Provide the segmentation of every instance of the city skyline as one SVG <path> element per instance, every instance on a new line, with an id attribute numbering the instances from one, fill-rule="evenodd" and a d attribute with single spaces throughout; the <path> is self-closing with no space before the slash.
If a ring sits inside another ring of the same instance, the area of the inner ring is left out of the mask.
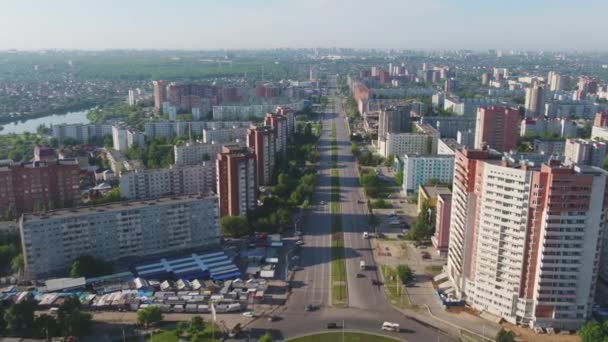
<path id="1" fill-rule="evenodd" d="M 374 3 L 374 7 L 360 0 L 346 1 L 311 0 L 306 2 L 256 1 L 231 0 L 220 2 L 184 0 L 170 5 L 159 1 L 133 1 L 125 3 L 112 0 L 96 4 L 65 0 L 48 3 L 41 1 L 20 2 L 9 0 L 3 3 L 0 19 L 0 50 L 75 49 L 93 50 L 114 49 L 185 49 L 190 50 L 336 47 L 368 48 L 453 49 L 560 50 L 601 50 L 601 13 L 608 10 L 608 3 L 592 0 L 584 6 L 573 7 L 566 1 L 546 1 L 524 2 L 519 0 L 500 5 L 474 0 L 458 1 L 384 0 Z M 584 20 L 586 27 L 584 36 L 570 25 Z"/>

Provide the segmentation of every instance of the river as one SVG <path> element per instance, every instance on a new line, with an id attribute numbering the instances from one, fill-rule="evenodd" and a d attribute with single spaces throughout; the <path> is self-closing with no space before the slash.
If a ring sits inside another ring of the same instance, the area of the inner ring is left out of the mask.
<path id="1" fill-rule="evenodd" d="M 89 110 L 84 110 L 82 111 L 71 112 L 64 114 L 56 114 L 24 121 L 9 123 L 1 125 L 4 129 L 0 130 L 0 135 L 12 133 L 16 133 L 18 134 L 26 132 L 35 133 L 39 125 L 44 124 L 48 127 L 54 124 L 83 124 L 90 123 L 86 116 Z"/>

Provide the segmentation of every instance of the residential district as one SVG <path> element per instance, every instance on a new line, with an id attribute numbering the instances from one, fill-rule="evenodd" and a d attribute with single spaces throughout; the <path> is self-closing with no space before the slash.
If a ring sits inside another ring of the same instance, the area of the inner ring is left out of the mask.
<path id="1" fill-rule="evenodd" d="M 585 63 L 585 58 L 558 53 L 542 57 L 514 51 L 427 53 L 403 52 L 365 58 L 367 52 L 345 49 L 306 54 L 309 64 L 299 80 L 262 79 L 253 85 L 226 77 L 223 84 L 182 79 L 137 82 L 118 107 L 96 107 L 92 123 L 41 126 L 31 149 L 0 162 L 0 233 L 2 318 L 0 333 L 14 338 L 54 339 L 69 336 L 98 341 L 155 338 L 168 331 L 195 334 L 197 323 L 211 340 L 292 339 L 328 329 L 368 332 L 396 340 L 425 341 L 579 341 L 594 322 L 608 319 L 608 158 L 608 80 L 604 74 L 576 74 L 568 63 Z M 5 151 L 24 147 L 3 143 Z M 547 64 L 529 68 L 530 61 Z"/>

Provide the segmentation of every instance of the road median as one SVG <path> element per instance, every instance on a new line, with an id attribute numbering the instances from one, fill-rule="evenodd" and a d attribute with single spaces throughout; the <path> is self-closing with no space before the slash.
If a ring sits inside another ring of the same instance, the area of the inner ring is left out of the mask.
<path id="1" fill-rule="evenodd" d="M 337 306 L 346 306 L 348 302 L 348 294 L 346 274 L 346 268 L 344 248 L 344 236 L 342 228 L 342 218 L 340 206 L 340 184 L 338 166 L 338 150 L 336 128 L 335 120 L 332 124 L 332 131 L 331 135 L 332 139 L 331 148 L 332 167 L 331 172 L 331 200 L 330 207 L 332 228 L 331 229 L 331 254 L 332 258 L 331 267 L 331 281 L 332 305 Z"/>

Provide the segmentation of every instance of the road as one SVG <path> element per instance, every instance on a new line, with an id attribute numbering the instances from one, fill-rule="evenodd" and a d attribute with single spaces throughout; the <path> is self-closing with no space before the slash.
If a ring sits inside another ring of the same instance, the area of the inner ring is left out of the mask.
<path id="1" fill-rule="evenodd" d="M 402 330 L 400 333 L 384 333 L 402 340 L 417 341 L 454 341 L 449 337 L 440 333 L 436 329 L 407 318 L 389 304 L 386 300 L 382 287 L 373 285 L 371 280 L 378 277 L 369 240 L 363 239 L 362 234 L 367 228 L 366 204 L 357 202 L 364 196 L 358 183 L 355 159 L 350 150 L 350 142 L 340 98 L 333 96 L 333 111 L 321 115 L 322 129 L 319 145 L 321 155 L 317 186 L 313 200 L 312 210 L 306 215 L 302 223 L 303 238 L 305 243 L 299 251 L 301 269 L 295 273 L 292 283 L 292 292 L 286 305 L 274 313 L 281 319 L 272 323 L 260 318 L 249 326 L 254 336 L 270 330 L 278 340 L 325 330 L 327 322 L 334 322 L 348 329 L 360 330 L 381 333 L 380 328 L 384 321 L 398 322 Z M 330 264 L 331 259 L 330 242 L 331 222 L 329 210 L 330 194 L 331 142 L 331 127 L 334 120 L 336 124 L 341 200 L 347 271 L 348 308 L 331 307 Z M 370 269 L 363 271 L 359 269 L 359 260 L 364 260 Z M 311 312 L 305 312 L 305 306 L 311 304 L 319 308 Z M 364 278 L 356 277 L 357 273 L 364 273 Z"/>

